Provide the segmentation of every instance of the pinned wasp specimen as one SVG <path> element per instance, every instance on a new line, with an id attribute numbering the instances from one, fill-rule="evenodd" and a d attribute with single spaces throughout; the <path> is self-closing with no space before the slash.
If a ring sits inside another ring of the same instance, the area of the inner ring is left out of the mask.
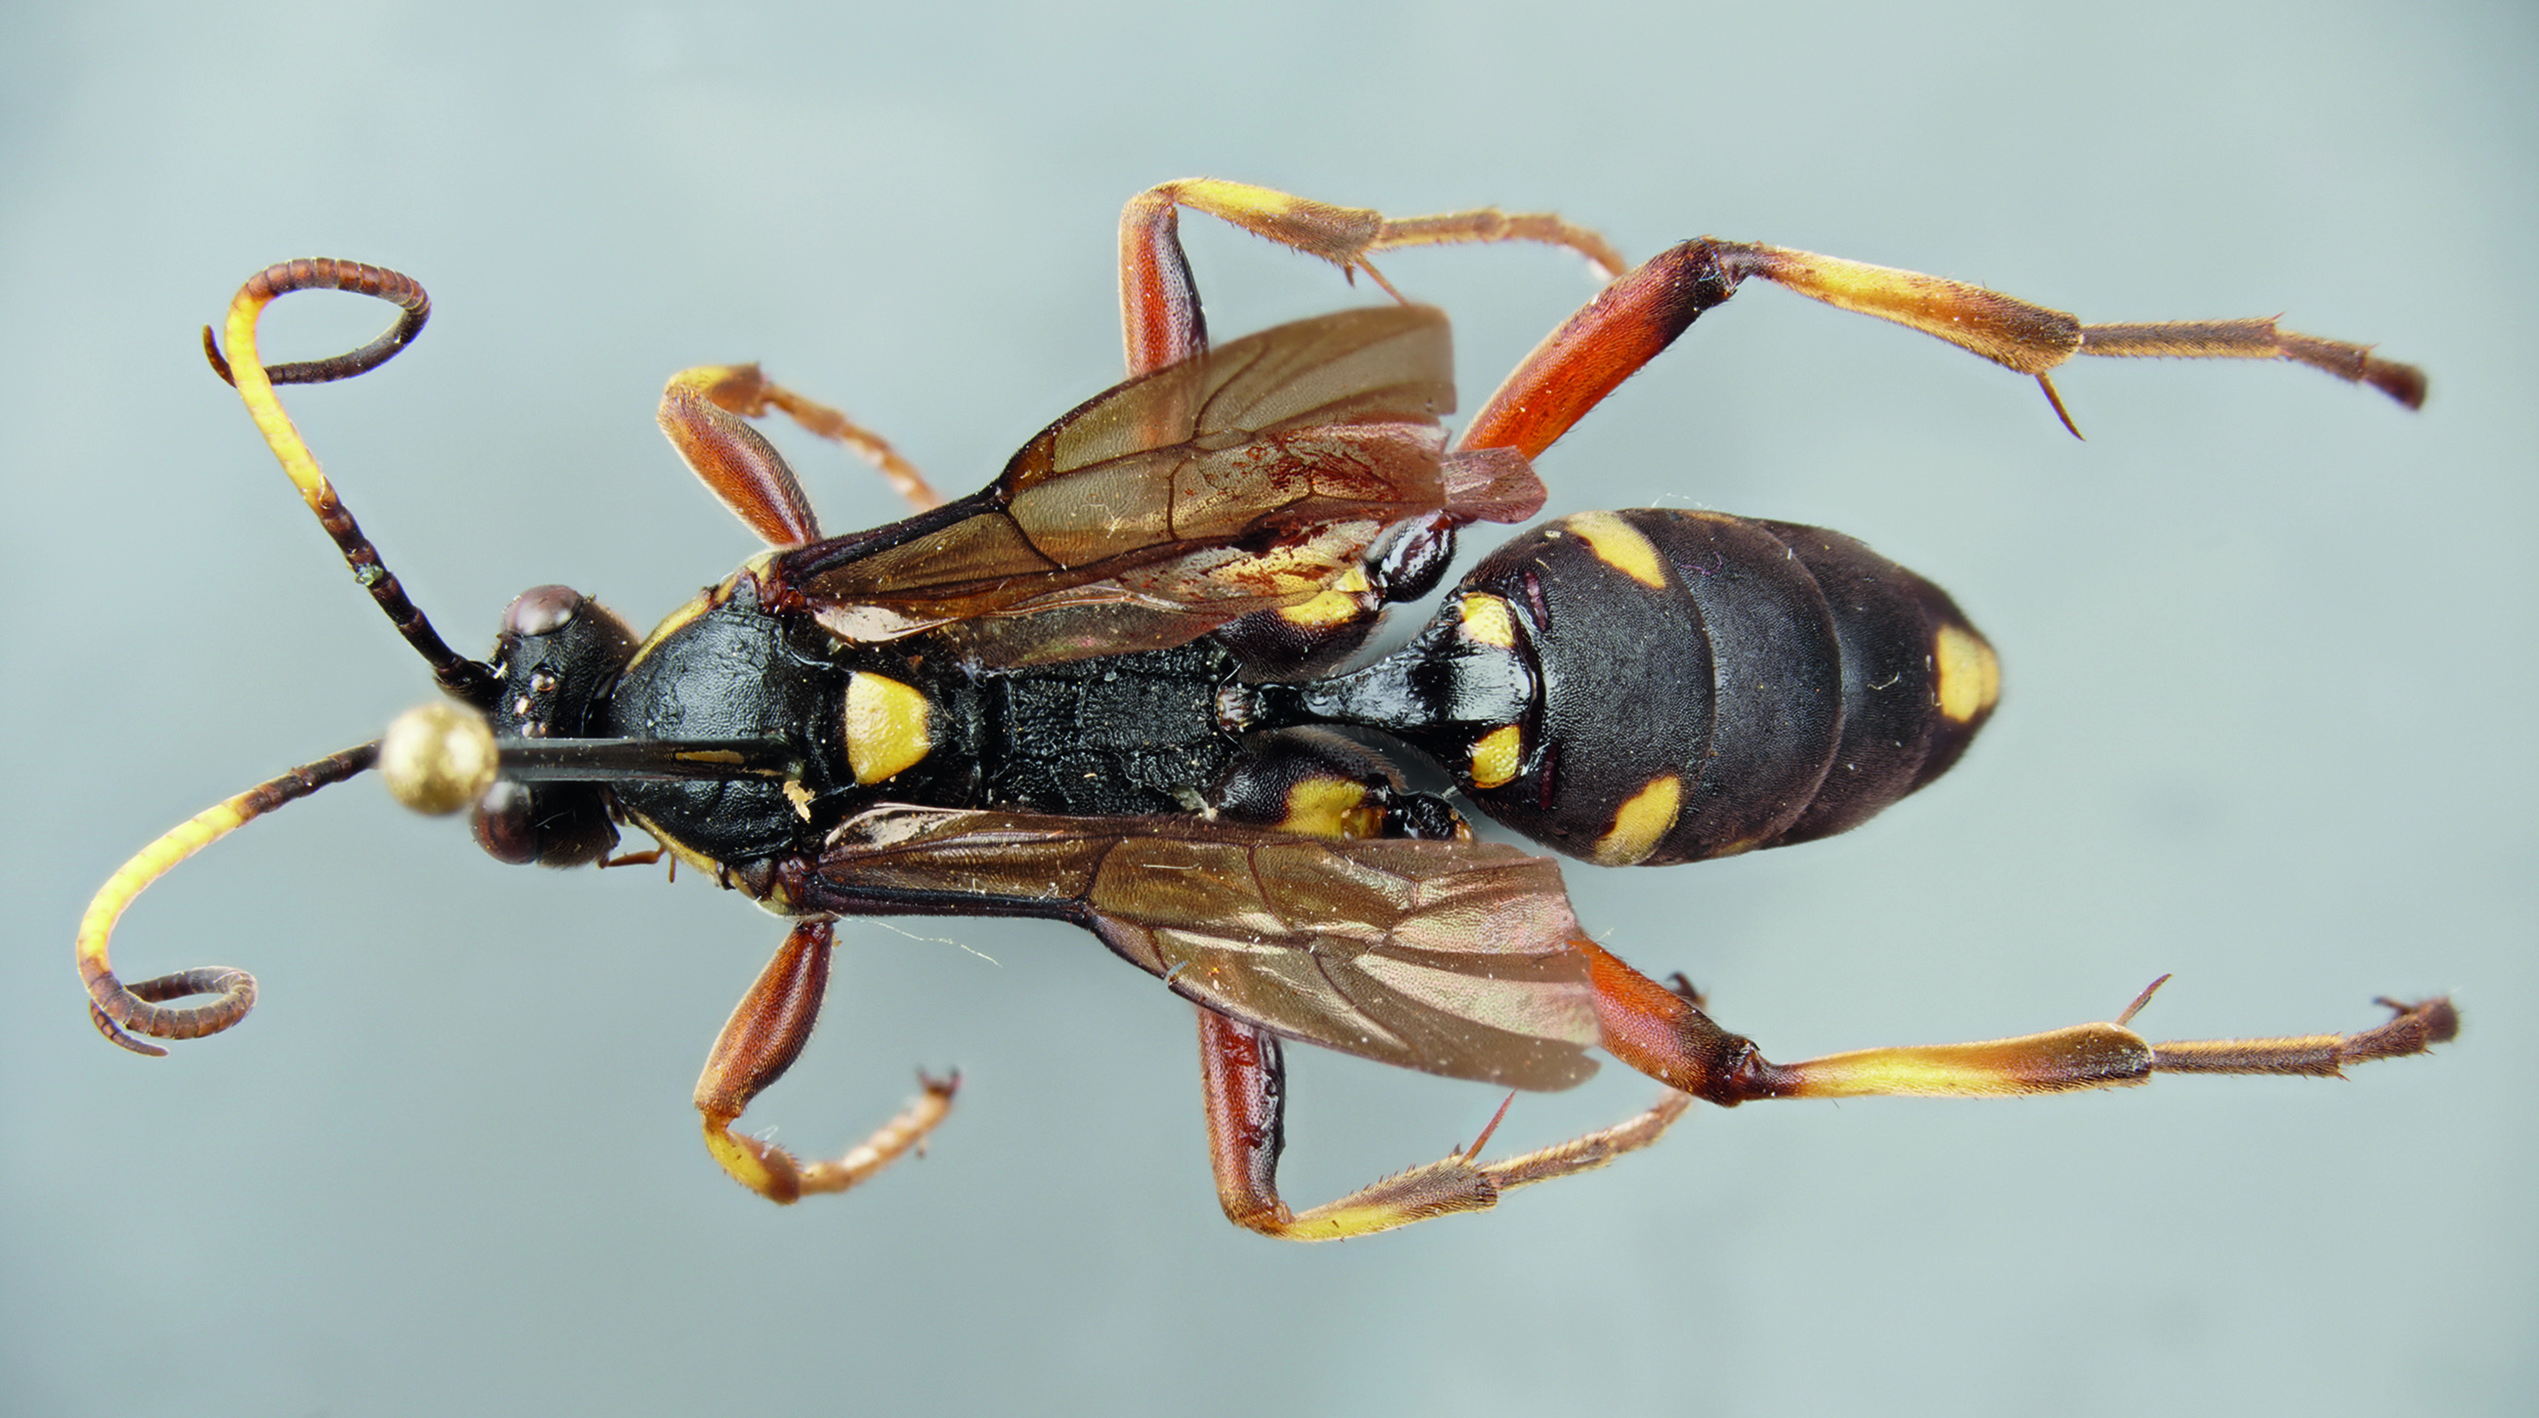
<path id="1" fill-rule="evenodd" d="M 1607 866 L 1677 864 L 1846 831 L 1949 769 L 1995 707 L 1996 657 L 1944 591 L 1839 532 L 1684 509 L 1583 513 L 1539 527 L 1482 558 L 1404 649 L 1355 664 L 1384 609 L 1434 592 L 1468 523 L 1526 521 L 1544 501 L 1531 460 L 1747 278 L 1921 330 L 2039 381 L 2074 354 L 2293 360 L 2420 404 L 2418 371 L 2262 320 L 2102 326 L 1965 283 L 1761 245 L 1694 239 L 1632 270 L 1595 234 L 1554 217 L 1483 210 L 1401 221 L 1219 180 L 1154 187 L 1125 209 L 1120 256 L 1129 380 L 1057 419 L 978 494 L 943 502 L 880 438 L 745 366 L 691 369 L 669 381 L 659 419 L 688 466 L 770 547 L 642 637 L 579 591 L 543 585 L 514 600 L 486 662 L 449 650 L 378 558 L 283 413 L 273 386 L 348 378 L 391 358 L 425 323 L 427 296 L 407 277 L 350 262 L 293 261 L 251 279 L 206 348 L 355 572 L 447 692 L 375 742 L 311 763 L 204 812 L 145 849 L 97 894 L 76 943 L 98 1028 L 139 1053 L 239 1023 L 256 997 L 245 971 L 207 968 L 122 985 L 108 964 L 110 929 L 139 890 L 191 853 L 264 812 L 377 765 L 409 806 L 472 813 L 476 839 L 500 860 L 561 866 L 608 861 L 629 826 L 671 855 L 793 924 L 711 1049 L 695 1095 L 709 1152 L 734 1179 L 775 1202 L 853 1187 L 920 1143 L 953 1103 L 946 1079 L 842 1156 L 806 1161 L 733 1125 L 802 1050 L 822 1002 L 840 916 L 935 915 L 1045 917 L 1079 926 L 1195 1006 L 1211 1155 L 1222 1207 L 1239 1226 L 1286 1239 L 1337 1239 L 1493 1205 L 1507 1189 L 1587 1170 L 1654 1141 L 1691 1103 L 1882 1094 L 2015 1095 L 2141 1083 L 2160 1072 L 2336 1075 L 2345 1064 L 2419 1053 L 2457 1032 L 2448 1000 L 2396 1003 L 2383 1024 L 2345 1035 L 2151 1043 L 2127 1025 L 2150 991 L 2113 1020 L 1985 1043 L 1874 1049 L 1779 1065 L 1712 1020 L 1691 987 L 1642 976 L 1580 930 L 1555 860 L 1472 834 L 1467 808 L 1552 850 Z M 1611 1128 L 1493 1162 L 1482 1143 L 1301 1212 L 1279 1197 L 1286 1039 L 1512 1090 L 1568 1088 L 1593 1072 L 1596 1047 L 1668 1086 L 1661 1102 Z M 1519 240 L 1570 247 L 1611 282 L 1521 363 L 1450 445 L 1438 417 L 1454 404 L 1446 317 L 1401 299 L 1368 258 L 1407 245 Z M 1212 345 L 1177 231 L 1183 206 L 1370 277 L 1395 299 Z M 824 534 L 792 470 L 749 421 L 776 412 L 866 453 L 920 509 L 872 531 Z M 391 331 L 348 356 L 267 368 L 255 347 L 263 307 L 302 289 L 354 290 L 401 307 Z M 1414 789 L 1368 738 L 1402 746 L 1450 775 L 1456 799 Z"/>

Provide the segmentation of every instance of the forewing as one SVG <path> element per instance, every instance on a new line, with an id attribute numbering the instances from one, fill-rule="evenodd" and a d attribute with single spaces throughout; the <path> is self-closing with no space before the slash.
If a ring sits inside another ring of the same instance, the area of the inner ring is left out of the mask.
<path id="1" fill-rule="evenodd" d="M 1057 421 L 1018 452 L 995 484 L 976 496 L 877 533 L 834 539 L 780 555 L 776 575 L 808 596 L 823 623 L 847 639 L 876 640 L 947 626 L 990 661 L 1016 664 L 1181 643 L 1248 613 L 1308 600 L 1356 565 L 1384 529 L 1407 518 L 1445 512 L 1470 520 L 1540 503 L 1540 485 L 1522 459 L 1445 460 L 1438 416 L 1453 407 L 1450 336 L 1444 315 L 1430 308 L 1390 306 L 1350 310 L 1265 331 L 1106 392 Z"/>
<path id="2" fill-rule="evenodd" d="M 1320 839 L 1185 818 L 1085 818 L 943 809 L 883 808 L 849 821 L 826 844 L 806 908 L 863 913 L 934 911 L 1060 916 L 1087 926 L 1119 954 L 1195 1002 L 1274 1032 L 1406 1068 L 1530 1089 L 1566 1088 L 1593 1073 L 1598 1028 L 1584 963 L 1570 944 L 1580 936 L 1555 863 L 1499 843 Z"/>

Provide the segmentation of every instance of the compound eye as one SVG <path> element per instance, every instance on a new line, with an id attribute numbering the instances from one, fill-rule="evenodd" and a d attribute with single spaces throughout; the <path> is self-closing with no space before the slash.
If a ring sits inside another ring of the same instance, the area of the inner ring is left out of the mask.
<path id="1" fill-rule="evenodd" d="M 487 790 L 470 815 L 474 839 L 491 856 L 510 865 L 532 864 L 538 859 L 533 794 L 520 784 L 500 780 Z"/>
<path id="2" fill-rule="evenodd" d="M 506 634 L 525 636 L 548 636 L 571 622 L 586 603 L 586 598 L 572 588 L 559 585 L 543 585 L 524 592 L 515 598 L 504 614 L 503 629 Z"/>
<path id="3" fill-rule="evenodd" d="M 470 816 L 475 841 L 492 857 L 512 865 L 534 864 L 560 868 L 587 864 L 605 856 L 620 840 L 601 796 L 577 785 L 550 784 L 540 789 L 508 781 L 498 781 L 487 790 Z"/>

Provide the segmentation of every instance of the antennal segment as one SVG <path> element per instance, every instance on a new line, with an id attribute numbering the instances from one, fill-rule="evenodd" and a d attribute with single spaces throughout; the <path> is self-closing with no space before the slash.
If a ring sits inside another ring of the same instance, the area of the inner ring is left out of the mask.
<path id="1" fill-rule="evenodd" d="M 126 987 L 110 967 L 108 946 L 115 924 L 140 892 L 190 856 L 261 815 L 371 768 L 380 748 L 376 741 L 309 763 L 216 805 L 168 831 L 132 858 L 101 887 L 83 917 L 76 939 L 77 966 L 91 997 L 91 1019 L 105 1038 L 135 1053 L 162 1057 L 167 1050 L 132 1037 L 135 1033 L 163 1039 L 192 1039 L 223 1031 L 246 1017 L 256 1000 L 256 984 L 249 972 L 229 967 L 207 967 L 148 979 Z M 162 1002 L 200 995 L 217 996 L 208 1003 L 171 1007 Z"/>
<path id="2" fill-rule="evenodd" d="M 356 575 L 402 636 L 429 662 L 437 682 L 451 695 L 483 708 L 492 705 L 497 687 L 489 667 L 453 652 L 409 597 L 331 486 L 278 400 L 275 383 L 322 383 L 354 376 L 386 362 L 418 334 L 429 314 L 429 298 L 419 283 L 402 274 L 374 266 L 320 258 L 277 263 L 252 277 L 234 298 L 226 320 L 227 359 L 207 327 L 204 347 L 216 373 L 234 386 L 282 468 Z M 398 322 L 377 340 L 345 355 L 266 368 L 257 353 L 256 330 L 263 309 L 282 294 L 309 289 L 341 290 L 382 299 L 400 307 Z"/>

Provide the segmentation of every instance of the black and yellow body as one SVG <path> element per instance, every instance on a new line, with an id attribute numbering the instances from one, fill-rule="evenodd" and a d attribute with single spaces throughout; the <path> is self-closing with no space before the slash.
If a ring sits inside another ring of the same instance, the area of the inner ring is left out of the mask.
<path id="1" fill-rule="evenodd" d="M 497 738 L 524 741 L 574 733 L 631 742 L 757 741 L 778 746 L 794 770 L 782 777 L 539 784 L 529 820 L 575 825 L 546 862 L 573 866 L 596 855 L 580 825 L 614 816 L 639 823 L 679 857 L 786 909 L 814 904 L 784 898 L 841 822 L 883 804 L 1104 817 L 1206 815 L 1276 826 L 1302 814 L 1375 811 L 1342 836 L 1453 836 L 1460 829 L 1451 806 L 1406 792 L 1393 765 L 1300 728 L 1364 728 L 1421 751 L 1493 820 L 1566 854 L 1608 865 L 1668 864 L 1815 838 L 1856 824 L 1944 772 L 1993 708 L 1999 680 L 1991 650 L 1941 590 L 1840 533 L 1708 513 L 1644 509 L 1571 515 L 1485 557 L 1408 646 L 1353 672 L 1297 682 L 1205 636 L 1184 645 L 1021 667 L 994 666 L 925 632 L 874 646 L 846 644 L 807 614 L 764 605 L 764 559 L 712 588 L 637 646 L 607 612 L 559 587 L 524 594 L 492 659 L 508 693 L 490 715 Z M 817 909 L 854 909 L 834 892 Z"/>
<path id="2" fill-rule="evenodd" d="M 1451 772 L 1468 799 L 1497 822 L 1564 853 L 1606 865 L 1671 864 L 1814 839 L 1855 825 L 1946 771 L 1992 711 L 2000 681 L 1992 650 L 1942 590 L 1841 533 L 1707 512 L 1640 509 L 1576 514 L 1515 540 L 1482 560 L 1411 648 L 1344 677 L 1266 690 L 1281 720 L 1310 717 L 1376 729 L 1419 747 Z"/>
<path id="3" fill-rule="evenodd" d="M 213 348 L 305 502 L 453 702 L 415 711 L 377 742 L 312 763 L 202 813 L 141 852 L 97 894 L 76 951 L 98 1028 L 135 1052 L 229 1028 L 253 1007 L 253 977 L 218 968 L 121 983 L 106 948 L 124 906 L 173 864 L 260 814 L 374 766 L 419 810 L 473 810 L 478 841 L 504 862 L 607 863 L 624 827 L 792 921 L 786 940 L 717 1037 L 694 1095 L 709 1152 L 732 1177 L 773 1201 L 850 1188 L 916 1147 L 952 1105 L 948 1078 L 842 1156 L 807 1162 L 732 1125 L 801 1052 L 825 991 L 838 917 L 895 913 L 1050 917 L 1080 926 L 1196 1008 L 1212 1164 L 1227 1216 L 1264 1235 L 1328 1240 L 1492 1205 L 1506 1189 L 1590 1169 L 1656 1139 L 1689 1104 L 1872 1094 L 2009 1095 L 2142 1083 L 2158 1071 L 2327 1074 L 2451 1038 L 2457 1016 L 2437 998 L 2356 1034 L 2152 1044 L 2116 1020 L 1988 1043 L 1875 1049 L 1781 1065 L 1585 935 L 1555 860 L 1472 832 L 1466 806 L 1537 845 L 1602 865 L 1665 865 L 1804 841 L 1852 828 L 1947 771 L 1996 707 L 2001 677 L 1991 647 L 1938 587 L 1838 532 L 1680 509 L 1577 513 L 1485 554 L 1403 649 L 1348 667 L 1386 610 L 1434 590 L 1469 525 L 1529 520 L 1545 500 L 1531 460 L 1750 276 L 1924 331 L 2039 381 L 2076 354 L 2293 360 L 2419 403 L 2423 376 L 2357 346 L 2245 321 L 2103 326 L 1963 283 L 1761 245 L 1697 238 L 1629 271 L 1599 236 L 1551 216 L 1481 210 L 1399 221 L 1235 183 L 1192 179 L 1141 193 L 1121 218 L 1123 329 L 1131 378 L 1051 423 L 981 492 L 945 503 L 881 438 L 745 366 L 698 367 L 670 380 L 658 417 L 688 467 L 771 547 L 642 638 L 579 591 L 544 585 L 513 602 L 488 662 L 451 652 L 380 561 L 282 412 L 273 384 L 349 378 L 389 358 L 422 327 L 429 301 L 409 278 L 348 262 L 286 262 L 249 281 Z M 1352 309 L 1212 345 L 1176 231 L 1186 206 L 1383 282 L 1371 253 L 1439 242 L 1545 241 L 1586 255 L 1612 282 L 1522 363 L 1449 443 L 1454 378 L 1445 316 L 1407 302 Z M 1668 1085 L 1658 1104 L 1614 1127 L 1496 1162 L 1473 1146 L 1301 1213 L 1279 1198 L 1284 1039 L 1519 1090 L 1569 1087 L 1594 1071 L 1596 1049 Z M 826 535 L 788 464 L 748 421 L 775 412 L 871 456 L 919 509 L 872 531 Z M 268 368 L 255 354 L 258 316 L 281 293 L 349 289 L 398 304 L 396 328 L 352 355 Z M 1450 795 L 1411 790 L 1406 753 L 1443 769 Z"/>

